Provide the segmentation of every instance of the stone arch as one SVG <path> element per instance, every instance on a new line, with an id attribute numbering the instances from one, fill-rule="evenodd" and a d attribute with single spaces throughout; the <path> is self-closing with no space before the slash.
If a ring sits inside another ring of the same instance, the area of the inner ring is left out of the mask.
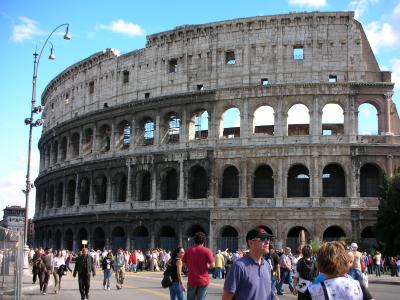
<path id="1" fill-rule="evenodd" d="M 173 168 L 169 168 L 162 173 L 164 173 L 162 177 L 161 186 L 161 199 L 164 200 L 177 200 L 178 194 L 178 190 L 179 184 L 177 171 Z"/>
<path id="2" fill-rule="evenodd" d="M 290 167 L 288 172 L 287 183 L 287 197 L 309 197 L 310 193 L 310 177 L 309 172 L 307 167 L 301 164 L 296 164 Z"/>
<path id="3" fill-rule="evenodd" d="M 297 249 L 300 246 L 308 243 L 310 239 L 310 235 L 309 230 L 302 226 L 294 226 L 288 231 L 287 236 L 286 245 L 292 249 L 293 250 Z"/>
<path id="4" fill-rule="evenodd" d="M 72 179 L 68 181 L 67 190 L 67 205 L 69 206 L 73 206 L 75 203 L 75 196 L 76 184 L 75 180 Z"/>
<path id="5" fill-rule="evenodd" d="M 378 245 L 377 243 L 375 230 L 373 226 L 366 226 L 361 232 L 360 236 L 361 238 L 361 243 L 360 248 L 365 249 L 372 249 L 377 247 Z"/>
<path id="6" fill-rule="evenodd" d="M 358 135 L 379 135 L 379 106 L 372 102 L 367 101 L 359 105 L 357 110 L 358 116 Z"/>
<path id="7" fill-rule="evenodd" d="M 336 103 L 327 103 L 322 110 L 322 135 L 344 135 L 344 112 L 342 106 Z"/>
<path id="8" fill-rule="evenodd" d="M 323 170 L 322 178 L 323 188 L 323 197 L 346 197 L 346 178 L 345 173 L 343 169 L 340 165 L 336 164 L 328 164 Z"/>
<path id="9" fill-rule="evenodd" d="M 51 247 L 52 249 L 53 245 L 53 240 L 52 231 L 49 229 L 47 232 L 46 243 L 47 247 Z"/>
<path id="10" fill-rule="evenodd" d="M 360 169 L 360 197 L 379 197 L 380 193 L 380 186 L 382 183 L 382 173 L 383 173 L 381 168 L 375 164 L 371 163 L 365 163 Z"/>
<path id="11" fill-rule="evenodd" d="M 74 235 L 72 229 L 68 228 L 65 232 L 64 238 L 65 242 L 65 247 L 66 249 L 71 251 L 74 250 Z"/>
<path id="12" fill-rule="evenodd" d="M 346 237 L 346 233 L 345 232 L 340 226 L 336 225 L 333 225 L 329 227 L 325 229 L 325 230 L 323 233 L 323 241 L 337 241 L 341 239 Z"/>
<path id="13" fill-rule="evenodd" d="M 53 143 L 52 148 L 52 164 L 56 164 L 58 161 L 58 142 L 56 139 Z"/>
<path id="14" fill-rule="evenodd" d="M 67 158 L 67 153 L 68 141 L 66 136 L 64 136 L 61 141 L 61 161 L 65 161 Z"/>
<path id="15" fill-rule="evenodd" d="M 189 139 L 192 140 L 207 139 L 209 134 L 209 114 L 207 110 L 203 110 L 194 114 L 194 115 L 190 122 L 189 127 Z"/>
<path id="16" fill-rule="evenodd" d="M 263 165 L 258 166 L 254 173 L 253 188 L 253 197 L 256 198 L 273 198 L 274 196 L 274 185 L 273 172 L 272 168 L 268 165 L 263 164 Z"/>
<path id="17" fill-rule="evenodd" d="M 207 235 L 206 231 L 204 229 L 201 225 L 197 224 L 193 224 L 187 229 L 186 233 L 186 237 L 184 240 L 184 248 L 187 248 L 195 245 L 193 237 L 198 232 L 202 232 Z"/>
<path id="18" fill-rule="evenodd" d="M 77 237 L 77 245 L 79 245 L 78 247 L 80 250 L 83 246 L 82 242 L 83 240 L 87 240 L 88 242 L 89 236 L 87 230 L 83 227 L 79 229 Z M 87 246 L 88 245 L 84 246 L 87 247 Z"/>
<path id="19" fill-rule="evenodd" d="M 234 166 L 230 165 L 231 166 L 227 166 L 223 172 L 222 179 L 222 183 L 221 198 L 238 198 L 239 196 L 239 173 L 238 169 Z"/>
<path id="20" fill-rule="evenodd" d="M 149 249 L 149 234 L 148 230 L 145 226 L 141 225 L 140 225 L 133 230 L 132 235 L 132 248 L 137 249 L 144 251 L 148 249 Z"/>
<path id="21" fill-rule="evenodd" d="M 106 242 L 106 236 L 105 232 L 102 227 L 98 227 L 94 230 L 93 235 L 93 246 L 94 250 L 102 250 L 105 248 Z"/>
<path id="22" fill-rule="evenodd" d="M 153 145 L 154 141 L 154 138 L 155 124 L 151 117 L 146 117 L 143 121 L 143 145 L 147 146 L 148 145 Z"/>
<path id="23" fill-rule="evenodd" d="M 87 205 L 89 204 L 90 190 L 90 180 L 86 177 L 82 177 L 79 184 L 79 191 L 80 205 Z"/>
<path id="24" fill-rule="evenodd" d="M 309 110 L 307 106 L 298 102 L 297 104 L 292 105 L 288 111 L 287 116 L 288 114 L 287 121 L 287 128 L 288 136 L 305 135 L 309 135 L 310 129 L 310 119 Z"/>
<path id="25" fill-rule="evenodd" d="M 117 173 L 114 177 L 113 186 L 113 196 L 114 202 L 125 202 L 126 200 L 127 182 L 127 178 L 125 174 L 121 173 Z"/>
<path id="26" fill-rule="evenodd" d="M 271 106 L 267 105 L 264 105 L 259 107 L 254 111 L 253 122 L 253 133 L 259 133 L 271 135 L 274 135 L 274 110 Z"/>
<path id="27" fill-rule="evenodd" d="M 107 178 L 105 175 L 101 174 L 95 178 L 95 183 L 94 187 L 95 193 L 95 203 L 98 204 L 102 204 L 106 203 L 107 199 L 107 195 L 108 183 Z"/>
<path id="28" fill-rule="evenodd" d="M 54 243 L 55 249 L 62 249 L 62 234 L 60 230 L 56 230 L 54 238 Z"/>
<path id="29" fill-rule="evenodd" d="M 77 158 L 79 155 L 80 136 L 79 134 L 80 133 L 74 132 L 71 137 L 71 143 L 70 141 L 71 149 L 71 158 Z"/>
<path id="30" fill-rule="evenodd" d="M 58 208 L 62 207 L 63 203 L 64 187 L 62 182 L 59 182 L 57 186 L 56 197 L 56 207 Z"/>
<path id="31" fill-rule="evenodd" d="M 97 138 L 98 142 L 99 150 L 101 152 L 107 152 L 110 150 L 111 144 L 111 129 L 110 125 L 106 124 L 103 124 L 99 129 Z"/>
<path id="32" fill-rule="evenodd" d="M 221 128 L 220 137 L 229 138 L 235 138 L 240 137 L 241 125 L 240 115 L 240 111 L 239 108 L 235 107 L 230 107 L 223 112 L 221 119 Z"/>
<path id="33" fill-rule="evenodd" d="M 197 165 L 190 168 L 189 175 L 189 182 L 188 195 L 190 199 L 196 199 L 207 198 L 208 196 L 208 182 L 207 173 L 205 169 L 201 166 Z"/>
<path id="34" fill-rule="evenodd" d="M 112 231 L 111 235 L 112 245 L 112 250 L 115 254 L 118 248 L 126 249 L 126 240 L 125 233 L 124 229 L 120 226 L 116 226 Z"/>
<path id="35" fill-rule="evenodd" d="M 50 167 L 51 163 L 51 154 L 52 150 L 51 152 L 52 147 L 50 143 L 46 148 L 45 153 L 45 165 L 46 167 Z"/>
<path id="36" fill-rule="evenodd" d="M 87 128 L 84 130 L 83 139 L 83 152 L 84 154 L 88 154 L 92 152 L 93 144 L 93 129 L 91 128 Z"/>
<path id="37" fill-rule="evenodd" d="M 54 200 L 55 192 L 54 184 L 50 184 L 49 186 L 48 203 L 48 208 L 53 208 L 54 204 Z"/>
<path id="38" fill-rule="evenodd" d="M 151 173 L 148 171 L 142 171 L 144 172 L 139 172 L 136 177 L 137 185 L 137 199 L 140 201 L 149 201 L 151 198 L 152 185 L 151 180 Z"/>
<path id="39" fill-rule="evenodd" d="M 117 128 L 116 137 L 115 141 L 116 145 L 115 145 L 117 149 L 125 149 L 129 148 L 131 141 L 131 128 L 130 124 L 127 120 L 123 120 L 118 123 Z"/>
<path id="40" fill-rule="evenodd" d="M 158 244 L 158 248 L 161 248 L 167 250 L 173 250 L 178 246 L 178 242 L 176 236 L 175 230 L 170 226 L 164 226 L 159 229 L 158 236 L 159 237 Z"/>
<path id="41" fill-rule="evenodd" d="M 238 250 L 238 238 L 239 234 L 237 230 L 232 226 L 227 225 L 221 228 L 219 237 L 217 239 L 217 249 L 224 251 L 224 250 L 228 248 L 231 252 L 234 252 Z"/>

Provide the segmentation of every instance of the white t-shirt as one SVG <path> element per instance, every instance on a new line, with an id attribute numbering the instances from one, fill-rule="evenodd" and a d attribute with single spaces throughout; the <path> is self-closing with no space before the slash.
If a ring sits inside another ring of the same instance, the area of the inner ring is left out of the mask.
<path id="1" fill-rule="evenodd" d="M 330 279 L 324 280 L 328 295 L 330 300 L 363 300 L 363 294 L 359 282 L 355 280 L 345 277 L 338 277 Z M 308 287 L 310 293 L 313 300 L 325 300 L 324 292 L 321 283 L 316 283 L 318 284 L 313 284 Z"/>
<path id="2" fill-rule="evenodd" d="M 59 268 L 60 266 L 65 264 L 65 261 L 63 257 L 62 256 L 60 257 L 54 257 L 53 260 L 53 264 L 54 268 Z"/>

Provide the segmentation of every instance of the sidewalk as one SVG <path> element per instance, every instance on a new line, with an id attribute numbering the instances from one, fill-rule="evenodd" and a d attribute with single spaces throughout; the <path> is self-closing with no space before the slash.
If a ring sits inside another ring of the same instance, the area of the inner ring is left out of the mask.
<path id="1" fill-rule="evenodd" d="M 383 275 L 379 277 L 377 277 L 374 275 L 368 275 L 369 284 L 383 284 L 396 285 L 400 285 L 400 277 L 393 277 L 389 275 Z"/>
<path id="2" fill-rule="evenodd" d="M 22 279 L 22 297 L 24 300 L 24 295 L 29 294 L 39 294 L 39 280 L 37 277 L 36 283 L 32 284 L 33 275 L 32 274 L 31 269 L 24 269 Z M 51 275 L 49 282 L 48 289 L 53 286 L 53 278 Z"/>

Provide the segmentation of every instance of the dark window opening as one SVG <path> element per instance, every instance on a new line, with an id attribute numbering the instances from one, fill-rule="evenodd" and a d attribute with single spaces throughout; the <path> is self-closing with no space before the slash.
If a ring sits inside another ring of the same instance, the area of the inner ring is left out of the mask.
<path id="1" fill-rule="evenodd" d="M 150 93 L 148 92 L 144 94 L 145 99 L 149 99 L 150 97 Z"/>
<path id="2" fill-rule="evenodd" d="M 229 166 L 231 167 L 226 168 L 223 174 L 222 183 L 222 191 L 221 198 L 238 198 L 239 196 L 239 173 L 237 169 L 233 166 Z"/>
<path id="3" fill-rule="evenodd" d="M 75 194 L 76 184 L 74 180 L 70 180 L 68 183 L 67 192 L 67 196 L 68 206 L 73 206 L 75 203 Z"/>
<path id="4" fill-rule="evenodd" d="M 61 145 L 61 161 L 65 161 L 67 157 L 67 139 L 65 136 L 62 140 Z"/>
<path id="5" fill-rule="evenodd" d="M 80 187 L 79 191 L 80 199 L 80 205 L 85 205 L 89 204 L 90 188 L 90 181 L 86 178 L 84 176 L 80 182 Z"/>
<path id="6" fill-rule="evenodd" d="M 89 94 L 93 94 L 94 92 L 94 83 L 92 80 L 89 84 Z"/>
<path id="7" fill-rule="evenodd" d="M 197 91 L 203 91 L 204 89 L 204 88 L 203 84 L 198 84 L 197 87 Z"/>
<path id="8" fill-rule="evenodd" d="M 329 75 L 329 83 L 336 83 L 337 81 L 337 76 L 335 75 Z"/>
<path id="9" fill-rule="evenodd" d="M 177 59 L 170 59 L 169 62 L 168 69 L 169 73 L 176 73 L 177 71 L 177 67 L 178 63 Z"/>
<path id="10" fill-rule="evenodd" d="M 201 166 L 198 166 L 191 168 L 189 178 L 189 198 L 192 199 L 196 199 L 207 198 L 207 189 L 208 185 L 207 178 L 207 174 L 204 168 L 200 167 Z"/>
<path id="11" fill-rule="evenodd" d="M 226 52 L 225 53 L 225 60 L 226 64 L 231 65 L 237 64 L 236 63 L 235 55 L 234 51 L 228 51 Z"/>
<path id="12" fill-rule="evenodd" d="M 74 133 L 71 138 L 71 146 L 72 150 L 71 152 L 72 158 L 75 158 L 79 156 L 79 149 L 80 137 L 78 133 Z"/>
<path id="13" fill-rule="evenodd" d="M 116 183 L 114 187 L 115 192 L 114 193 L 114 198 L 115 202 L 125 202 L 126 198 L 127 180 L 126 176 L 124 175 L 119 175 L 118 174 Z"/>
<path id="14" fill-rule="evenodd" d="M 149 172 L 145 172 L 142 178 L 141 187 L 140 192 L 139 201 L 149 201 L 151 198 L 151 176 Z"/>
<path id="15" fill-rule="evenodd" d="M 108 108 L 109 107 L 107 102 L 106 101 L 103 105 L 104 108 Z"/>
<path id="16" fill-rule="evenodd" d="M 371 164 L 366 164 L 361 168 L 360 173 L 360 196 L 363 197 L 379 197 L 380 195 L 379 188 L 382 182 L 382 178 L 380 169 L 375 166 Z"/>
<path id="17" fill-rule="evenodd" d="M 261 84 L 262 86 L 266 86 L 270 83 L 269 82 L 268 78 L 265 78 L 261 79 Z"/>
<path id="18" fill-rule="evenodd" d="M 287 197 L 309 197 L 309 181 L 310 183 L 309 173 L 308 169 L 304 166 L 300 165 L 296 165 L 292 167 L 291 167 L 288 173 L 287 184 Z"/>
<path id="19" fill-rule="evenodd" d="M 101 204 L 106 203 L 107 197 L 107 180 L 105 176 L 100 176 L 102 177 L 97 177 L 95 181 L 95 203 L 97 204 Z"/>
<path id="20" fill-rule="evenodd" d="M 257 168 L 254 174 L 254 183 L 253 190 L 254 198 L 273 198 L 274 192 L 274 188 L 273 173 L 272 169 L 268 166 L 264 165 Z"/>
<path id="21" fill-rule="evenodd" d="M 57 189 L 56 202 L 57 203 L 56 206 L 58 208 L 62 207 L 63 201 L 63 183 L 60 182 L 58 185 Z"/>
<path id="22" fill-rule="evenodd" d="M 346 237 L 346 235 L 342 228 L 341 228 L 338 226 L 331 226 L 325 230 L 323 234 L 323 241 L 328 241 L 326 242 L 333 241 L 337 241 L 341 239 Z"/>
<path id="23" fill-rule="evenodd" d="M 345 175 L 343 169 L 338 165 L 332 164 L 325 167 L 323 171 L 322 179 L 323 183 L 323 197 L 345 197 L 346 193 Z"/>
<path id="24" fill-rule="evenodd" d="M 165 175 L 162 182 L 162 187 L 161 191 L 162 195 L 162 200 L 177 200 L 178 192 L 178 186 L 179 188 L 177 173 L 175 169 L 170 169 Z"/>
<path id="25" fill-rule="evenodd" d="M 303 60 L 304 58 L 304 50 L 303 46 L 295 46 L 293 49 L 293 59 L 296 60 Z"/>
<path id="26" fill-rule="evenodd" d="M 125 70 L 124 72 L 123 70 L 123 83 L 128 83 L 129 81 L 129 71 Z"/>

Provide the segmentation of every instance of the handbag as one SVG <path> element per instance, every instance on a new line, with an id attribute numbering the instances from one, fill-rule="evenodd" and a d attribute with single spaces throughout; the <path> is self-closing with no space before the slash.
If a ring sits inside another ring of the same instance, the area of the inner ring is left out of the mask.
<path id="1" fill-rule="evenodd" d="M 171 286 L 173 282 L 172 275 L 171 277 L 172 273 L 171 266 L 168 265 L 166 269 L 163 274 L 163 278 L 161 282 L 161 284 L 163 288 L 167 288 Z"/>

